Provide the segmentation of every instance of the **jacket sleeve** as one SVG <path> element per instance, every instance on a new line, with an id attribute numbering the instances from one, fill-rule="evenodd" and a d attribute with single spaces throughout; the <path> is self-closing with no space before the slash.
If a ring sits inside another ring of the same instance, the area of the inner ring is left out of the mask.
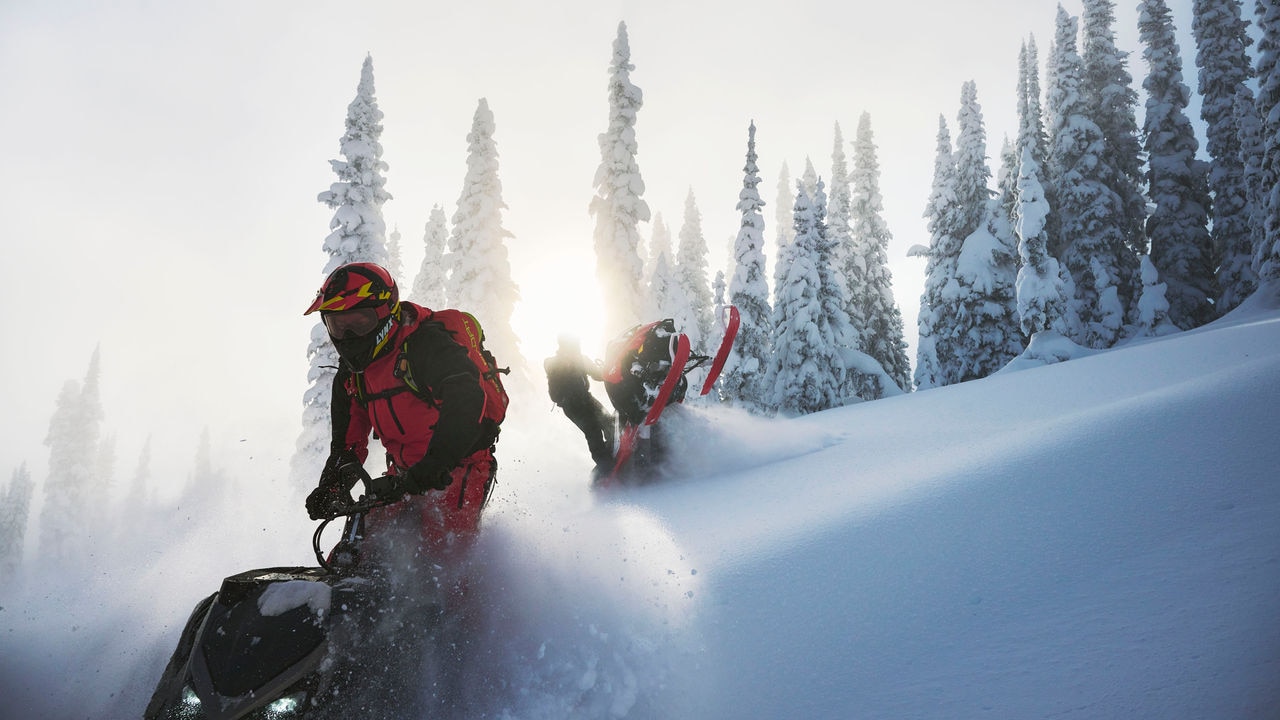
<path id="1" fill-rule="evenodd" d="M 340 367 L 334 377 L 331 393 L 331 418 L 332 422 L 331 445 L 331 454 L 347 449 L 353 450 L 362 464 L 366 460 L 368 453 L 368 440 L 372 425 L 367 412 L 347 390 L 347 383 L 351 376 L 350 371 L 344 367 Z"/>
<path id="2" fill-rule="evenodd" d="M 457 466 L 466 456 L 475 451 L 475 446 L 480 437 L 485 398 L 478 370 L 463 346 L 457 343 L 443 326 L 435 323 L 424 323 L 408 341 L 408 361 L 411 374 L 420 390 L 428 395 L 438 408 L 439 414 L 426 455 L 417 465 L 427 465 L 446 470 Z"/>

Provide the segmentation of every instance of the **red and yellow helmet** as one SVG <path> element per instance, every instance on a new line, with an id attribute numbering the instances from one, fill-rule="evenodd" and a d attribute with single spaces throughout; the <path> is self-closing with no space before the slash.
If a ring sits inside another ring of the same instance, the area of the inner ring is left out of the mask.
<path id="1" fill-rule="evenodd" d="M 387 307 L 386 314 L 398 312 L 399 298 L 396 283 L 386 269 L 374 263 L 358 262 L 343 265 L 334 270 L 326 279 L 313 302 L 304 313 L 304 315 L 317 311 L 336 312 L 362 307 Z"/>
<path id="2" fill-rule="evenodd" d="M 381 351 L 391 339 L 395 325 L 400 320 L 400 306 L 397 285 L 387 270 L 377 264 L 361 262 L 340 266 L 328 276 L 313 301 L 304 314 L 320 311 L 327 330 L 340 356 L 353 370 L 362 371 Z"/>

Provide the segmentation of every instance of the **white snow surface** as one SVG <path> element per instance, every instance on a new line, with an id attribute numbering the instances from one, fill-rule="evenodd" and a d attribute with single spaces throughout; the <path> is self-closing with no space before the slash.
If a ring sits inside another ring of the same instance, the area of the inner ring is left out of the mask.
<path id="1" fill-rule="evenodd" d="M 1273 286 L 1212 326 L 1046 364 L 1024 357 L 1021 371 L 787 420 L 772 420 L 701 407 L 677 407 L 670 419 L 684 461 L 671 477 L 646 487 L 592 493 L 581 436 L 540 397 L 504 428 L 500 482 L 474 561 L 472 591 L 485 607 L 467 666 L 468 677 L 503 680 L 479 695 L 480 717 L 522 720 L 561 718 L 1100 718 L 1277 718 L 1280 710 L 1280 294 Z M 0 715 L 26 718 L 139 717 L 191 607 L 229 574 L 254 567 L 307 563 L 309 530 L 299 499 L 266 490 L 241 509 L 204 521 L 194 512 L 174 535 L 143 524 L 136 532 L 154 540 L 149 550 L 118 561 L 105 552 L 87 572 L 30 568 L 21 582 L 0 589 Z"/>
<path id="2" fill-rule="evenodd" d="M 325 583 L 305 580 L 292 580 L 273 583 L 266 588 L 258 599 L 258 609 L 262 616 L 277 616 L 299 607 L 307 606 L 313 616 L 322 617 L 329 611 L 331 599 L 331 587 Z"/>

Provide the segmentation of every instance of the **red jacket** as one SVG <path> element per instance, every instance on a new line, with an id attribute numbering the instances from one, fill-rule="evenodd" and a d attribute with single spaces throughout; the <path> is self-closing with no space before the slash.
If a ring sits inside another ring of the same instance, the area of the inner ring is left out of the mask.
<path id="1" fill-rule="evenodd" d="M 489 448 L 494 438 L 483 431 L 481 417 L 485 399 L 478 370 L 465 349 L 438 323 L 421 321 L 431 313 L 417 304 L 401 302 L 401 320 L 390 343 L 364 371 L 356 374 L 343 365 L 336 374 L 332 391 L 333 449 L 352 448 L 363 463 L 367 455 L 370 430 L 386 448 L 389 464 L 402 471 L 425 460 L 441 469 L 455 468 L 467 455 Z M 416 392 L 405 382 L 406 375 L 413 380 Z"/>

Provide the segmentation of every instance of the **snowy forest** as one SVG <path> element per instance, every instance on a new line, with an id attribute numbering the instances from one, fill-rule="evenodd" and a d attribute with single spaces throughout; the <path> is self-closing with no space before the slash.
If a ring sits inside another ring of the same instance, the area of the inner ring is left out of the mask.
<path id="1" fill-rule="evenodd" d="M 1250 14 L 1241 0 L 1195 0 L 1193 24 L 1197 65 L 1185 75 L 1171 14 L 1164 0 L 1143 0 L 1139 6 L 1140 59 L 1116 45 L 1113 1 L 1085 0 L 1079 18 L 1059 7 L 1053 38 L 1026 37 L 1017 59 L 1017 137 L 987 138 L 977 86 L 964 83 L 954 118 L 939 117 L 931 184 L 922 191 L 930 241 L 912 248 L 925 273 L 912 360 L 886 254 L 892 235 L 883 215 L 879 157 L 871 113 L 861 114 L 848 141 L 837 121 L 831 138 L 812 142 L 832 149 L 823 173 L 809 160 L 794 178 L 784 162 L 770 202 L 763 200 L 755 123 L 746 117 L 740 129 L 744 159 L 740 188 L 717 188 L 718 196 L 736 194 L 741 223 L 725 267 L 712 267 L 697 198 L 690 188 L 677 228 L 647 204 L 638 138 L 643 138 L 643 92 L 630 80 L 634 65 L 626 23 L 619 24 L 608 63 L 607 122 L 599 136 L 600 163 L 584 205 L 594 221 L 595 260 L 610 334 L 647 319 L 672 317 L 698 348 L 712 342 L 726 304 L 739 308 L 743 327 L 712 401 L 762 416 L 789 417 L 987 377 L 1026 352 L 1048 364 L 1066 359 L 1063 342 L 1091 350 L 1197 328 L 1236 308 L 1264 282 L 1280 279 L 1280 6 L 1257 0 Z M 369 261 L 385 264 L 401 283 L 402 297 L 432 307 L 462 307 L 482 319 L 491 351 L 531 388 L 541 382 L 512 318 L 522 296 L 512 274 L 507 245 L 520 240 L 504 227 L 496 119 L 485 98 L 478 101 L 466 142 L 466 169 L 451 217 L 440 202 L 426 212 L 420 267 L 405 268 L 400 258 L 404 234 L 388 229 L 381 210 L 388 192 L 372 55 L 365 58 L 332 169 L 337 179 L 316 198 L 334 213 L 314 267 L 317 277 L 346 262 Z M 178 520 L 202 503 L 225 502 L 236 479 L 221 473 L 204 433 L 180 498 L 157 501 L 148 443 L 130 470 L 124 509 L 136 522 L 108 527 L 103 508 L 118 471 L 115 441 L 100 395 L 100 357 L 95 351 L 82 378 L 68 380 L 54 401 L 46 438 L 48 476 L 34 479 L 25 465 L 13 469 L 0 506 L 0 578 L 19 576 L 25 558 L 56 562 L 92 561 L 97 543 L 120 541 L 146 517 Z M 291 473 L 299 491 L 312 484 L 328 451 L 328 392 L 337 356 L 318 322 L 304 351 L 311 367 Z M 1198 119 L 1188 113 L 1194 93 L 1201 100 Z M 43 494 L 39 518 L 31 517 L 37 490 Z"/>

